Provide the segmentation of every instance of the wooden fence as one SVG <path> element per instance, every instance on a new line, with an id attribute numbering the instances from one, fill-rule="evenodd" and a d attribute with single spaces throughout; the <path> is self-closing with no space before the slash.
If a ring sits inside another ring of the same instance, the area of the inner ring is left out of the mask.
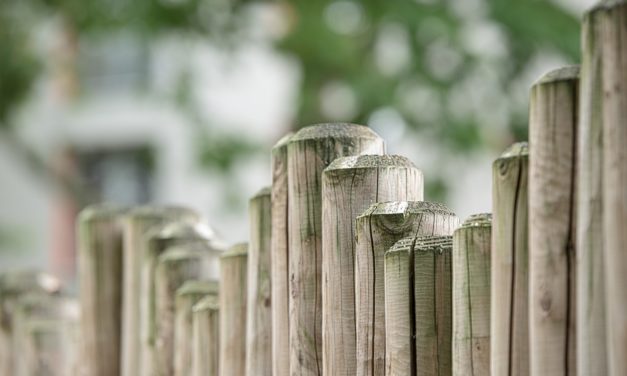
<path id="1" fill-rule="evenodd" d="M 444 204 L 423 201 L 423 173 L 403 156 L 386 155 L 384 140 L 367 127 L 342 123 L 312 125 L 283 138 L 272 150 L 272 187 L 263 189 L 249 201 L 250 241 L 224 250 L 199 214 L 189 208 L 147 207 L 124 209 L 100 205 L 86 208 L 78 218 L 79 300 L 68 296 L 54 277 L 34 272 L 0 274 L 0 375 L 174 376 L 357 375 L 627 375 L 627 62 L 627 1 L 607 0 L 590 10 L 583 20 L 582 67 L 563 67 L 547 73 L 530 87 L 529 143 L 515 143 L 493 162 L 492 214 L 475 214 L 462 223 Z"/>

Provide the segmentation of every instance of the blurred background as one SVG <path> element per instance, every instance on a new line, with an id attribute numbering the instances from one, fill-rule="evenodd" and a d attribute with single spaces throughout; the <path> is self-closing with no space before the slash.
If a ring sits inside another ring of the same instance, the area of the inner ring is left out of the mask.
<path id="1" fill-rule="evenodd" d="M 109 0 L 1 0 L 0 7 L 0 271 L 18 267 L 37 267 L 51 271 L 70 281 L 74 278 L 74 221 L 76 213 L 88 203 L 107 201 L 128 205 L 152 202 L 188 205 L 202 212 L 227 243 L 248 239 L 247 199 L 270 181 L 270 148 L 284 133 L 309 124 L 330 121 L 349 121 L 368 125 L 388 141 L 388 152 L 409 156 L 426 176 L 426 200 L 446 202 L 462 219 L 472 213 L 491 211 L 491 162 L 513 141 L 526 140 L 529 85 L 547 70 L 579 61 L 579 19 L 594 0 L 423 0 L 365 1 Z"/>

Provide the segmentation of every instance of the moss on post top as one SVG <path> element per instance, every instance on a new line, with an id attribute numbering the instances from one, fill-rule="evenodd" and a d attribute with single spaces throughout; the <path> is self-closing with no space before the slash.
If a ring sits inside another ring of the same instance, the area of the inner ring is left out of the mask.
<path id="1" fill-rule="evenodd" d="M 492 222 L 492 213 L 480 213 L 478 214 L 474 214 L 468 217 L 463 223 L 460 228 L 479 227 L 490 227 Z"/>
<path id="2" fill-rule="evenodd" d="M 533 85 L 533 87 L 540 85 L 542 85 L 566 81 L 578 81 L 580 74 L 580 66 L 576 65 L 559 68 L 552 70 L 541 76 Z"/>
<path id="3" fill-rule="evenodd" d="M 407 157 L 396 155 L 359 155 L 355 156 L 340 157 L 334 160 L 324 171 L 326 173 L 336 170 L 341 170 L 367 168 L 383 168 L 387 167 L 410 168 L 418 169 Z"/>
<path id="4" fill-rule="evenodd" d="M 387 202 L 379 202 L 373 204 L 360 215 L 356 218 L 370 217 L 368 216 L 391 215 L 396 215 L 400 214 L 404 215 L 426 213 L 435 213 L 452 216 L 456 215 L 445 205 L 437 202 L 419 201 L 391 201 Z"/>
<path id="5" fill-rule="evenodd" d="M 232 246 L 224 253 L 221 256 L 221 258 L 225 258 L 243 256 L 247 256 L 248 254 L 248 243 L 246 242 L 242 242 L 244 243 L 239 243 Z"/>
<path id="6" fill-rule="evenodd" d="M 289 141 L 290 142 L 299 142 L 309 140 L 316 140 L 329 138 L 338 139 L 353 139 L 357 138 L 376 139 L 380 139 L 380 136 L 376 134 L 373 130 L 366 126 L 349 123 L 324 123 L 307 126 L 303 128 L 293 135 Z"/>
<path id="7" fill-rule="evenodd" d="M 200 300 L 191 308 L 194 313 L 205 311 L 214 311 L 219 310 L 219 300 L 217 296 L 210 295 L 205 297 Z"/>
<path id="8" fill-rule="evenodd" d="M 84 223 L 103 220 L 108 221 L 117 219 L 121 216 L 128 212 L 128 209 L 122 207 L 106 203 L 100 204 L 90 205 L 81 210 L 78 216 L 78 223 Z"/>
<path id="9" fill-rule="evenodd" d="M 176 292 L 176 296 L 181 296 L 201 294 L 217 294 L 219 291 L 219 284 L 217 281 L 195 280 L 187 280 Z"/>

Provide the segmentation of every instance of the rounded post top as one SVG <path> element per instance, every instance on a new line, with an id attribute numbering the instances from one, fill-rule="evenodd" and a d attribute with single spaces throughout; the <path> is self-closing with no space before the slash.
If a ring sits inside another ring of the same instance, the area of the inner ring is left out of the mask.
<path id="1" fill-rule="evenodd" d="M 217 296 L 210 295 L 205 297 L 200 300 L 193 306 L 192 311 L 195 313 L 205 311 L 212 311 L 219 310 L 219 300 Z"/>
<path id="2" fill-rule="evenodd" d="M 307 126 L 301 129 L 290 138 L 289 142 L 296 142 L 329 138 L 340 139 L 352 139 L 359 138 L 380 139 L 380 136 L 376 134 L 373 130 L 366 126 L 349 123 L 324 123 Z"/>
<path id="3" fill-rule="evenodd" d="M 156 240 L 187 239 L 209 240 L 215 236 L 215 231 L 203 220 L 199 219 L 195 221 L 191 221 L 169 222 L 162 225 L 150 228 L 146 233 L 146 239 L 151 241 Z"/>
<path id="4" fill-rule="evenodd" d="M 386 252 L 386 257 L 388 254 L 392 255 L 396 252 L 429 252 L 441 254 L 452 250 L 452 236 L 446 235 L 426 235 L 428 236 L 406 237 L 398 241 Z"/>
<path id="5" fill-rule="evenodd" d="M 272 147 L 272 151 L 273 153 L 281 149 L 285 149 L 294 135 L 294 133 L 293 132 L 289 132 L 278 140 L 274 146 Z"/>
<path id="6" fill-rule="evenodd" d="M 174 263 L 187 260 L 194 259 L 198 259 L 204 257 L 210 253 L 211 249 L 208 245 L 200 243 L 193 243 L 189 244 L 181 245 L 177 245 L 167 248 L 158 258 L 158 262 L 161 264 Z"/>
<path id="7" fill-rule="evenodd" d="M 567 81 L 578 81 L 580 74 L 580 65 L 574 65 L 572 66 L 568 66 L 555 69 L 548 72 L 541 76 L 533 85 L 533 87 L 540 85 L 562 82 Z"/>
<path id="8" fill-rule="evenodd" d="M 602 0 L 598 2 L 585 13 L 588 14 L 593 13 L 599 11 L 607 11 L 611 10 L 616 7 L 621 6 L 627 5 L 627 0 Z"/>
<path id="9" fill-rule="evenodd" d="M 248 244 L 247 242 L 243 242 L 234 245 L 229 248 L 226 252 L 221 255 L 221 258 L 235 257 L 240 256 L 247 256 L 248 254 Z"/>
<path id="10" fill-rule="evenodd" d="M 21 270 L 2 273 L 0 276 L 0 295 L 9 295 L 25 293 L 31 291 L 36 291 L 48 293 L 58 293 L 61 289 L 62 285 L 60 280 L 56 277 L 48 273 L 32 270 Z"/>
<path id="11" fill-rule="evenodd" d="M 492 213 L 480 213 L 478 214 L 474 214 L 468 217 L 462 224 L 460 228 L 484 227 L 490 227 L 492 222 Z"/>
<path id="12" fill-rule="evenodd" d="M 396 155 L 358 155 L 356 156 L 348 156 L 335 159 L 324 171 L 325 173 L 336 170 L 378 168 L 392 167 L 405 168 L 411 168 L 418 169 L 407 157 Z"/>
<path id="13" fill-rule="evenodd" d="M 100 203 L 87 206 L 78 214 L 78 222 L 82 223 L 105 220 L 104 221 L 116 220 L 128 212 L 128 209 L 122 207 L 107 203 Z"/>
<path id="14" fill-rule="evenodd" d="M 505 150 L 498 159 L 503 159 L 523 157 L 527 157 L 529 153 L 529 146 L 527 142 L 517 142 L 512 145 Z"/>
<path id="15" fill-rule="evenodd" d="M 176 296 L 181 296 L 199 294 L 217 294 L 219 290 L 219 284 L 217 281 L 205 280 L 187 280 L 176 292 Z"/>
<path id="16" fill-rule="evenodd" d="M 143 205 L 130 209 L 127 214 L 127 217 L 135 219 L 148 219 L 175 218 L 179 217 L 184 218 L 191 218 L 198 219 L 201 217 L 199 213 L 190 208 L 179 206 L 169 206 L 147 205 Z"/>
<path id="17" fill-rule="evenodd" d="M 384 215 L 396 215 L 401 214 L 406 215 L 424 213 L 436 213 L 453 216 L 456 214 L 445 205 L 437 202 L 419 201 L 391 201 L 387 202 L 379 202 L 373 204 L 360 215 L 356 218 Z"/>
<path id="18" fill-rule="evenodd" d="M 261 188 L 258 192 L 253 195 L 250 200 L 253 200 L 268 196 L 268 197 L 271 196 L 271 188 L 270 186 L 266 186 L 266 187 Z"/>

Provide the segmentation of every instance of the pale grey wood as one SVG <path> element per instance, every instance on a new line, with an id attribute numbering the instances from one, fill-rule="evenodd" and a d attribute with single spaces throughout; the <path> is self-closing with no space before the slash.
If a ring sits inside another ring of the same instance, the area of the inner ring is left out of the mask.
<path id="1" fill-rule="evenodd" d="M 576 375 L 576 279 L 575 218 L 576 144 L 578 101 L 579 67 L 566 67 L 549 72 L 532 86 L 530 101 L 529 203 L 529 245 L 530 375 Z"/>
<path id="2" fill-rule="evenodd" d="M 357 361 L 357 375 L 366 375 L 371 376 L 385 374 L 386 331 L 385 324 L 384 277 L 384 253 L 400 239 L 410 236 L 433 235 L 451 235 L 460 223 L 452 211 L 442 204 L 422 201 L 393 201 L 373 204 L 361 215 L 356 220 L 355 277 L 355 297 Z"/>
<path id="3" fill-rule="evenodd" d="M 233 246 L 221 257 L 221 277 L 219 298 L 220 314 L 220 341 L 219 358 L 220 376 L 240 376 L 245 375 L 246 349 L 247 277 L 248 243 L 241 243 Z"/>
<path id="4" fill-rule="evenodd" d="M 492 375 L 516 375 L 527 376 L 529 372 L 529 351 L 528 258 L 528 148 L 526 143 L 517 143 L 504 152 L 493 164 L 493 219 L 491 259 L 491 301 L 499 304 L 491 304 L 491 349 L 490 358 Z"/>
<path id="5" fill-rule="evenodd" d="M 355 218 L 375 202 L 398 200 L 423 200 L 423 174 L 406 157 L 385 155 L 362 155 L 338 158 L 323 172 L 322 179 L 322 326 L 323 374 L 344 376 L 356 374 L 355 262 Z"/>
<path id="6" fill-rule="evenodd" d="M 287 164 L 287 145 L 292 136 L 291 132 L 281 139 L 272 149 L 272 225 L 271 248 L 271 286 L 272 304 L 271 308 L 272 314 L 272 367 L 274 376 L 289 376 L 289 326 L 288 265 L 289 261 L 288 236 L 288 218 L 289 214 Z"/>
<path id="7" fill-rule="evenodd" d="M 272 332 L 271 309 L 272 305 L 270 268 L 271 250 L 271 188 L 263 188 L 249 202 L 250 239 L 248 252 L 247 299 L 246 348 L 246 375 L 272 376 Z"/>
<path id="8" fill-rule="evenodd" d="M 289 288 L 290 374 L 301 376 L 320 375 L 322 370 L 321 261 L 322 230 L 321 219 L 321 173 L 334 159 L 344 156 L 363 154 L 383 154 L 385 150 L 384 141 L 367 127 L 342 123 L 311 125 L 302 129 L 291 138 L 288 144 L 288 156 L 289 248 L 290 252 L 289 263 L 290 283 Z"/>
<path id="9" fill-rule="evenodd" d="M 151 350 L 150 362 L 153 367 L 150 368 L 152 375 L 174 375 L 175 317 L 176 292 L 188 280 L 209 280 L 209 266 L 212 255 L 211 249 L 205 244 L 198 243 L 196 244 L 182 245 L 170 247 L 159 257 L 155 275 L 155 343 Z"/>
<path id="10" fill-rule="evenodd" d="M 219 376 L 219 360 L 220 328 L 219 305 L 219 300 L 217 296 L 207 296 L 197 303 L 193 308 L 193 352 L 192 363 L 194 376 Z"/>
<path id="11" fill-rule="evenodd" d="M 210 295 L 217 298 L 219 287 L 217 281 L 187 280 L 176 292 L 175 310 L 174 343 L 174 376 L 191 376 L 193 373 L 192 365 L 193 345 L 193 309 L 194 305 L 204 298 Z"/>
<path id="12" fill-rule="evenodd" d="M 142 283 L 141 272 L 142 261 L 148 251 L 146 236 L 147 232 L 155 226 L 160 226 L 164 224 L 182 221 L 197 221 L 200 216 L 195 212 L 189 209 L 177 207 L 142 206 L 129 211 L 125 217 L 124 222 L 123 282 L 122 331 L 121 359 L 122 363 L 122 376 L 137 376 L 148 375 L 142 369 L 143 354 L 141 348 L 141 327 L 142 323 L 141 314 Z"/>
<path id="13" fill-rule="evenodd" d="M 46 273 L 35 271 L 11 271 L 0 274 L 0 375 L 14 375 L 14 369 L 13 359 L 17 357 L 13 343 L 14 339 L 14 322 L 15 310 L 21 296 L 28 293 L 38 293 L 44 295 L 57 294 L 61 287 L 60 281 L 55 277 Z"/>
<path id="14" fill-rule="evenodd" d="M 603 97 L 603 221 L 606 257 L 605 261 L 606 289 L 606 300 L 608 368 L 608 375 L 627 375 L 627 295 L 625 289 L 627 285 L 627 140 L 627 2 L 623 0 L 605 0 L 597 6 L 603 13 L 601 47 L 602 51 Z"/>
<path id="15" fill-rule="evenodd" d="M 456 376 L 464 375 L 473 376 L 490 375 L 490 304 L 491 214 L 484 214 L 471 215 L 453 235 L 452 271 L 453 279 L 452 296 L 453 308 L 452 312 L 453 316 L 452 353 L 453 365 L 452 374 Z"/>
<path id="16" fill-rule="evenodd" d="M 580 78 L 580 86 L 578 140 L 577 200 L 576 204 L 577 226 L 576 230 L 577 266 L 577 372 L 581 375 L 607 375 L 606 325 L 605 314 L 605 277 L 603 227 L 602 161 L 603 145 L 602 118 L 602 102 L 603 98 L 601 60 L 601 12 L 591 11 L 584 16 L 582 28 L 582 60 Z"/>
<path id="17" fill-rule="evenodd" d="M 122 304 L 123 248 L 121 219 L 125 210 L 105 205 L 88 206 L 80 213 L 77 221 L 78 233 L 78 258 L 79 295 L 81 308 L 80 341 L 81 359 L 84 365 L 83 370 L 87 376 L 98 376 L 119 375 L 120 371 L 121 320 Z"/>

